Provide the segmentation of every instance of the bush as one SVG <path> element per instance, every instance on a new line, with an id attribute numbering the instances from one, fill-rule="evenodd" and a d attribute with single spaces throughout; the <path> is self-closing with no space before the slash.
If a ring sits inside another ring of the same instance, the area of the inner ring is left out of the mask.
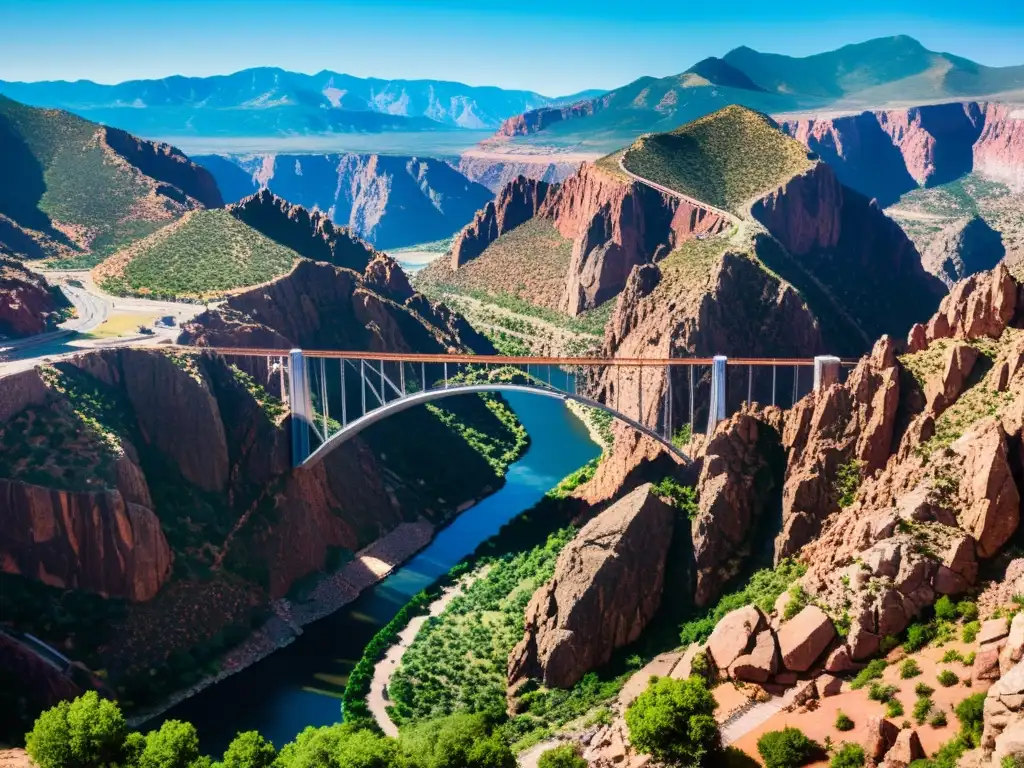
<path id="1" fill-rule="evenodd" d="M 864 750 L 859 744 L 847 743 L 844 742 L 833 756 L 829 764 L 830 768 L 858 768 L 865 765 L 866 757 Z"/>
<path id="2" fill-rule="evenodd" d="M 923 697 L 929 697 L 933 694 L 935 689 L 923 682 L 920 682 L 915 685 L 914 691 L 916 696 Z"/>
<path id="3" fill-rule="evenodd" d="M 931 716 L 928 722 L 931 727 L 936 728 L 946 727 L 947 723 L 947 717 L 945 711 L 940 709 L 935 711 Z"/>
<path id="4" fill-rule="evenodd" d="M 660 497 L 665 499 L 688 519 L 692 521 L 696 518 L 698 511 L 696 489 L 692 486 L 684 486 L 671 477 L 667 477 L 658 483 L 652 486 L 652 490 Z"/>
<path id="5" fill-rule="evenodd" d="M 972 643 L 975 641 L 980 630 L 980 622 L 976 620 L 972 620 L 964 625 L 962 631 L 962 640 L 966 643 Z"/>
<path id="6" fill-rule="evenodd" d="M 868 663 L 868 665 L 857 674 L 851 682 L 851 688 L 858 690 L 868 685 L 871 681 L 879 679 L 887 666 L 887 662 L 883 659 L 874 659 Z"/>
<path id="7" fill-rule="evenodd" d="M 954 649 L 946 650 L 940 662 L 948 664 L 956 662 L 963 662 L 963 658 L 964 658 L 960 652 Z"/>
<path id="8" fill-rule="evenodd" d="M 963 656 L 961 660 L 964 666 L 973 666 L 976 659 L 976 651 L 971 651 L 971 652 Z"/>
<path id="9" fill-rule="evenodd" d="M 821 752 L 821 747 L 796 727 L 787 727 L 781 730 L 767 732 L 760 737 L 757 742 L 758 752 L 766 768 L 796 768 L 813 761 L 816 755 Z"/>
<path id="10" fill-rule="evenodd" d="M 983 713 L 985 697 L 985 693 L 977 693 L 966 698 L 956 705 L 954 711 L 960 723 L 960 736 L 973 748 L 979 747 L 983 726 Z"/>
<path id="11" fill-rule="evenodd" d="M 927 625 L 916 623 L 910 626 L 907 631 L 907 638 L 903 644 L 903 648 L 906 652 L 911 653 L 921 649 L 933 638 L 933 630 Z"/>
<path id="12" fill-rule="evenodd" d="M 894 698 L 890 698 L 886 707 L 886 716 L 891 719 L 899 717 L 904 714 L 904 708 L 899 699 Z"/>
<path id="13" fill-rule="evenodd" d="M 1024 754 L 1015 754 L 1013 755 L 1007 755 L 1002 758 L 1000 762 L 1000 768 L 1024 768 Z"/>
<path id="14" fill-rule="evenodd" d="M 944 687 L 951 687 L 955 685 L 959 682 L 959 678 L 957 674 L 951 670 L 942 670 L 937 677 L 938 683 Z"/>
<path id="15" fill-rule="evenodd" d="M 276 750 L 272 744 L 256 731 L 246 731 L 238 734 L 224 753 L 222 764 L 224 768 L 271 768 L 277 756 Z"/>
<path id="16" fill-rule="evenodd" d="M 653 680 L 646 690 L 628 707 L 625 716 L 631 742 L 639 751 L 650 754 L 660 761 L 687 764 L 700 764 L 709 754 L 719 751 L 720 734 L 713 714 L 718 705 L 702 677 L 692 676 L 686 680 L 664 678 Z"/>
<path id="17" fill-rule="evenodd" d="M 912 713 L 915 720 L 918 724 L 923 724 L 926 720 L 933 707 L 933 702 L 931 698 L 927 696 L 921 696 L 916 701 Z"/>
<path id="18" fill-rule="evenodd" d="M 894 685 L 875 682 L 872 684 L 868 695 L 869 699 L 882 703 L 887 703 L 893 698 L 895 694 L 899 692 L 899 688 Z"/>
<path id="19" fill-rule="evenodd" d="M 198 734 L 192 724 L 175 720 L 169 720 L 164 722 L 158 730 L 150 732 L 145 739 L 145 746 L 138 761 L 139 768 L 192 768 L 200 758 Z"/>
<path id="20" fill-rule="evenodd" d="M 579 748 L 575 743 L 570 744 L 566 743 L 548 750 L 542 753 L 538 761 L 538 768 L 587 768 L 588 764 L 581 756 Z"/>
<path id="21" fill-rule="evenodd" d="M 845 732 L 851 730 L 855 727 L 854 723 L 850 717 L 840 710 L 837 713 L 834 725 L 836 730 Z"/>
<path id="22" fill-rule="evenodd" d="M 977 620 L 979 613 L 977 604 L 971 601 L 965 600 L 957 603 L 956 609 L 960 618 L 967 622 L 971 622 Z"/>
<path id="23" fill-rule="evenodd" d="M 72 768 L 119 763 L 123 760 L 125 741 L 128 733 L 125 721 L 117 705 L 113 702 L 101 699 L 95 691 L 90 691 L 71 702 L 63 701 L 40 715 L 26 739 L 26 751 L 41 768 Z"/>
<path id="24" fill-rule="evenodd" d="M 947 595 L 944 595 L 936 601 L 934 607 L 936 618 L 946 621 L 952 621 L 958 618 L 958 611 L 956 606 Z"/>
<path id="25" fill-rule="evenodd" d="M 903 679 L 910 679 L 919 676 L 921 673 L 921 669 L 915 660 L 911 658 L 907 658 L 901 663 L 900 670 L 900 677 Z"/>

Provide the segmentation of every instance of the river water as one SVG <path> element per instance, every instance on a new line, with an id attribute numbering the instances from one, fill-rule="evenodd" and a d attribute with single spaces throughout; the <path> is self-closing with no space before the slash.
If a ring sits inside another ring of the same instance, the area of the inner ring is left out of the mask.
<path id="1" fill-rule="evenodd" d="M 291 644 L 245 670 L 205 690 L 169 711 L 163 719 L 180 719 L 192 722 L 199 732 L 203 752 L 218 757 L 237 732 L 256 729 L 281 748 L 307 726 L 329 725 L 341 720 L 340 701 L 348 675 L 372 636 L 415 594 L 432 583 L 499 530 L 503 524 L 535 504 L 558 481 L 601 453 L 599 447 L 591 440 L 583 423 L 558 400 L 524 393 L 504 393 L 532 440 L 527 453 L 509 468 L 504 487 L 459 516 L 453 523 L 439 533 L 430 545 L 392 575 L 331 616 L 306 626 L 302 635 Z"/>

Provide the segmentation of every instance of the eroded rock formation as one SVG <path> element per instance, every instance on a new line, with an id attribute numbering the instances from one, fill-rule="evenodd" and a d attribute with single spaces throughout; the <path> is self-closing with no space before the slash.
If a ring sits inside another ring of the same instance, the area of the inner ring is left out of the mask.
<path id="1" fill-rule="evenodd" d="M 925 268 L 950 288 L 958 281 L 976 273 L 993 269 L 1002 259 L 1006 253 L 1001 234 L 990 227 L 984 219 L 976 215 L 968 218 L 956 221 L 944 228 L 924 253 L 922 259 Z"/>
<path id="2" fill-rule="evenodd" d="M 648 484 L 631 492 L 585 525 L 558 558 L 553 578 L 535 592 L 526 610 L 526 634 L 510 654 L 508 666 L 510 697 L 526 679 L 535 678 L 552 687 L 569 687 L 587 672 L 608 661 L 613 650 L 635 640 L 656 612 L 661 602 L 666 557 L 676 513 L 656 496 Z"/>
<path id="3" fill-rule="evenodd" d="M 499 237 L 536 215 L 548 195 L 551 185 L 546 182 L 527 178 L 520 175 L 503 187 L 496 198 L 476 213 L 472 221 L 456 237 L 451 250 L 451 265 L 455 269 L 479 255 Z"/>
<path id="4" fill-rule="evenodd" d="M 60 310 L 68 306 L 69 302 L 57 288 L 50 285 L 44 277 L 27 269 L 21 262 L 8 255 L 0 246 L 0 337 L 19 338 L 43 332 L 51 328 L 60 315 Z"/>

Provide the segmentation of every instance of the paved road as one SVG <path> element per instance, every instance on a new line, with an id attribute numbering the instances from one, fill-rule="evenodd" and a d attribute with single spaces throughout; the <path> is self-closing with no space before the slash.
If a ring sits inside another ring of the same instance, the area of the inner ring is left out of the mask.
<path id="1" fill-rule="evenodd" d="M 95 285 L 87 272 L 46 272 L 46 277 L 52 282 L 57 283 L 75 306 L 77 316 L 66 322 L 55 331 L 11 342 L 4 342 L 0 350 L 0 377 L 27 370 L 42 362 L 52 362 L 89 349 L 170 343 L 178 336 L 180 324 L 190 319 L 203 310 L 203 305 L 164 301 L 115 297 L 105 293 Z M 98 328 L 109 318 L 121 314 L 140 314 L 170 316 L 175 317 L 175 328 L 156 328 L 153 336 L 140 335 L 102 340 L 88 340 L 82 336 Z"/>

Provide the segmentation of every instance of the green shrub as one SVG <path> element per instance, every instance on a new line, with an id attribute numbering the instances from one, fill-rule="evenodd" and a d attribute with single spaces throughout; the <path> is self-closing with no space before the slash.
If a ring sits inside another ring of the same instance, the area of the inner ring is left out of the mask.
<path id="1" fill-rule="evenodd" d="M 224 753 L 222 764 L 223 768 L 272 768 L 277 755 L 273 744 L 256 731 L 249 731 L 238 734 Z"/>
<path id="2" fill-rule="evenodd" d="M 930 726 L 934 728 L 939 728 L 947 726 L 947 717 L 944 710 L 939 709 L 932 714 L 928 721 Z"/>
<path id="3" fill-rule="evenodd" d="M 933 702 L 931 698 L 927 696 L 920 696 L 916 701 L 912 713 L 915 721 L 919 724 L 923 724 L 932 710 Z"/>
<path id="4" fill-rule="evenodd" d="M 567 743 L 547 750 L 541 754 L 537 764 L 539 768 L 587 768 L 588 764 L 582 757 L 578 745 L 574 743 Z"/>
<path id="5" fill-rule="evenodd" d="M 871 700 L 883 703 L 888 703 L 899 690 L 897 686 L 889 684 L 884 684 L 877 682 L 871 684 L 868 696 Z"/>
<path id="6" fill-rule="evenodd" d="M 764 764 L 765 768 L 796 768 L 813 761 L 823 749 L 796 727 L 787 727 L 781 730 L 767 732 L 760 737 L 757 742 L 757 748 Z"/>
<path id="7" fill-rule="evenodd" d="M 904 708 L 899 699 L 893 697 L 888 700 L 886 707 L 886 716 L 891 719 L 899 717 L 904 714 Z"/>
<path id="8" fill-rule="evenodd" d="M 947 595 L 943 595 L 935 603 L 934 608 L 936 617 L 941 620 L 951 621 L 958 618 L 958 612 L 957 607 Z"/>
<path id="9" fill-rule="evenodd" d="M 883 655 L 888 654 L 893 649 L 900 645 L 898 637 L 891 635 L 885 635 L 880 642 L 880 653 Z"/>
<path id="10" fill-rule="evenodd" d="M 964 658 L 960 652 L 954 649 L 951 649 L 946 651 L 940 661 L 947 664 L 957 662 L 963 662 L 963 658 Z"/>
<path id="11" fill-rule="evenodd" d="M 923 682 L 920 682 L 915 685 L 914 693 L 920 697 L 929 697 L 933 694 L 935 689 Z"/>
<path id="12" fill-rule="evenodd" d="M 962 631 L 962 640 L 966 643 L 972 643 L 975 641 L 980 630 L 980 622 L 976 620 L 972 620 L 964 625 Z"/>
<path id="13" fill-rule="evenodd" d="M 124 746 L 128 731 L 124 717 L 115 703 L 100 698 L 95 691 L 90 691 L 73 701 L 63 701 L 40 715 L 26 739 L 26 750 L 40 768 L 84 768 L 122 762 L 124 755 Z"/>
<path id="14" fill-rule="evenodd" d="M 628 707 L 625 716 L 631 742 L 639 751 L 650 754 L 660 761 L 681 763 L 685 765 L 699 764 L 720 748 L 720 734 L 713 714 L 718 705 L 702 677 L 692 676 L 684 681 L 665 678 L 653 680 L 646 690 Z"/>
<path id="15" fill-rule="evenodd" d="M 911 658 L 907 658 L 901 663 L 899 672 L 901 679 L 910 679 L 919 676 L 921 673 L 921 669 L 915 660 Z"/>
<path id="16" fill-rule="evenodd" d="M 853 459 L 839 466 L 835 483 L 835 490 L 840 508 L 846 508 L 853 504 L 862 480 L 863 461 Z"/>
<path id="17" fill-rule="evenodd" d="M 698 513 L 698 506 L 696 490 L 693 486 L 684 486 L 671 477 L 665 477 L 659 483 L 652 485 L 652 490 L 660 497 L 667 499 L 669 503 L 691 521 L 695 519 Z"/>
<path id="18" fill-rule="evenodd" d="M 788 591 L 789 599 L 785 607 L 783 614 L 783 618 L 787 620 L 791 619 L 801 612 L 809 603 L 810 597 L 801 585 L 797 583 L 790 586 Z"/>
<path id="19" fill-rule="evenodd" d="M 961 661 L 964 666 L 973 666 L 976 659 L 976 651 L 972 651 L 962 657 Z"/>
<path id="20" fill-rule="evenodd" d="M 865 765 L 866 757 L 863 747 L 858 744 L 844 742 L 832 757 L 828 768 L 858 768 Z"/>
<path id="21" fill-rule="evenodd" d="M 930 642 L 934 634 L 933 629 L 927 625 L 916 623 L 910 626 L 907 630 L 907 637 L 903 644 L 903 648 L 906 652 L 911 653 L 921 649 Z"/>
<path id="22" fill-rule="evenodd" d="M 835 729 L 843 732 L 851 730 L 855 727 L 854 723 L 850 717 L 840 710 L 837 713 L 834 725 Z"/>
<path id="23" fill-rule="evenodd" d="M 979 747 L 983 726 L 983 714 L 985 697 L 985 693 L 977 693 L 966 698 L 956 705 L 954 711 L 961 725 L 959 736 L 973 748 Z"/>
<path id="24" fill-rule="evenodd" d="M 481 714 L 456 714 L 436 720 L 427 720 L 408 727 L 399 734 L 398 745 L 409 764 L 409 768 L 516 768 L 515 758 L 508 746 L 497 732 L 492 731 L 487 717 Z M 339 768 L 363 764 L 353 760 L 339 761 Z M 395 758 L 391 758 L 391 762 L 383 764 L 381 768 L 396 764 Z"/>
<path id="25" fill-rule="evenodd" d="M 942 670 L 937 677 L 938 683 L 944 687 L 951 687 L 955 685 L 959 682 L 959 678 L 957 674 L 951 670 Z"/>
<path id="26" fill-rule="evenodd" d="M 883 659 L 873 659 L 868 665 L 857 674 L 851 682 L 851 688 L 858 690 L 868 685 L 871 681 L 880 679 L 888 663 Z"/>
<path id="27" fill-rule="evenodd" d="M 957 603 L 956 609 L 960 618 L 967 622 L 969 622 L 977 620 L 979 613 L 977 605 L 974 601 L 964 600 Z"/>
<path id="28" fill-rule="evenodd" d="M 1024 754 L 1019 753 L 1012 755 L 1005 755 L 1000 762 L 1000 768 L 1024 768 Z"/>

